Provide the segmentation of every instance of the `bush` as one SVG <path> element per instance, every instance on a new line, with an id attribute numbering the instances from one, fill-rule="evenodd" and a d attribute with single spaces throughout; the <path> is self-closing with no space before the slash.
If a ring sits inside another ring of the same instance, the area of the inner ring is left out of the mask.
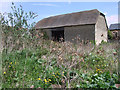
<path id="1" fill-rule="evenodd" d="M 113 35 L 111 31 L 109 29 L 108 31 L 108 39 L 113 39 Z"/>

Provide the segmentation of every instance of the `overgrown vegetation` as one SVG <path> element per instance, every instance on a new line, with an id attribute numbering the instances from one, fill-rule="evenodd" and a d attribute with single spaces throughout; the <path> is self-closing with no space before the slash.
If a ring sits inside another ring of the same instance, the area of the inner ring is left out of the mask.
<path id="1" fill-rule="evenodd" d="M 1 20 L 3 28 L 2 27 L 3 42 L 4 48 L 2 52 L 2 88 L 116 88 L 114 83 L 120 83 L 118 80 L 118 43 L 105 43 L 98 46 L 93 45 L 95 44 L 89 43 L 85 44 L 81 43 L 75 44 L 68 42 L 54 42 L 50 40 L 45 40 L 45 37 L 43 33 L 39 33 L 38 34 L 36 30 L 31 31 L 32 27 L 28 28 L 23 26 L 28 24 L 18 24 L 19 20 L 11 27 L 5 23 L 7 22 L 3 16 L 3 19 Z M 10 16 L 14 16 L 15 12 Z M 18 16 L 16 15 L 15 15 L 16 18 Z M 22 19 L 21 23 L 24 20 Z M 14 3 L 13 6 L 14 8 Z"/>
<path id="2" fill-rule="evenodd" d="M 108 31 L 108 39 L 113 39 L 113 35 L 111 31 L 109 29 Z"/>
<path id="3" fill-rule="evenodd" d="M 88 48 L 89 46 L 83 47 L 85 46 L 76 46 L 78 45 L 73 46 L 72 44 L 64 43 L 49 42 L 49 45 L 47 41 L 43 41 L 43 43 L 38 47 L 31 49 L 26 48 L 22 50 L 17 50 L 6 54 L 3 50 L 3 53 L 3 80 L 3 87 L 7 88 L 8 87 L 25 88 L 25 87 L 29 88 L 33 85 L 36 88 L 40 87 L 42 88 L 46 88 L 51 87 L 55 85 L 58 85 L 62 87 L 87 88 L 115 88 L 115 82 L 116 84 L 118 79 L 117 75 L 118 71 L 117 69 L 118 59 L 117 55 L 113 55 L 118 52 L 116 50 L 116 45 L 108 45 L 96 47 L 96 49 L 91 49 L 94 47 L 84 50 L 84 48 Z"/>

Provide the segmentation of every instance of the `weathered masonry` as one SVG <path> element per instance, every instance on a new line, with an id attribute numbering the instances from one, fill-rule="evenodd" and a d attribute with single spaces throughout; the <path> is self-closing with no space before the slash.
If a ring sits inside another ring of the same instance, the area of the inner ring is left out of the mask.
<path id="1" fill-rule="evenodd" d="M 109 28 L 109 29 L 112 33 L 113 34 L 115 39 L 119 39 L 120 41 L 120 23 L 115 23 L 117 24 L 111 24 Z"/>
<path id="2" fill-rule="evenodd" d="M 98 9 L 93 9 L 95 10 L 91 10 L 85 11 L 72 13 L 60 15 L 49 17 L 41 20 L 36 24 L 35 28 L 38 29 L 42 29 L 48 33 L 46 34 L 50 37 L 48 38 L 52 40 L 56 40 L 58 41 L 62 38 L 63 41 L 69 41 L 75 43 L 77 41 L 76 37 L 80 39 L 78 40 L 85 40 L 83 41 L 89 40 L 89 41 L 93 40 L 91 41 L 96 41 L 96 45 L 97 44 L 101 43 L 102 40 L 107 42 L 107 35 L 108 29 L 105 17 L 105 15 L 97 10 Z"/>

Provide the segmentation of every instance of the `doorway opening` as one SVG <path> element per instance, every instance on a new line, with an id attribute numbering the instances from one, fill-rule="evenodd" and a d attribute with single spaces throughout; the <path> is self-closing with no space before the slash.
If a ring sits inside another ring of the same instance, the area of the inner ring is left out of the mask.
<path id="1" fill-rule="evenodd" d="M 56 28 L 52 29 L 52 39 L 53 41 L 64 42 L 64 28 L 62 27 L 58 28 Z"/>

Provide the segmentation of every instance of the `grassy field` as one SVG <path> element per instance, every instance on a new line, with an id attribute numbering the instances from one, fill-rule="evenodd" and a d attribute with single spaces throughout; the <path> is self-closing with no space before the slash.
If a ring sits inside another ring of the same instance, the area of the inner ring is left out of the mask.
<path id="1" fill-rule="evenodd" d="M 18 45 L 12 49 L 7 49 L 3 50 L 2 57 L 2 71 L 3 69 L 2 86 L 4 88 L 115 88 L 115 83 L 118 83 L 118 50 L 118 43 L 105 43 L 98 46 L 94 46 L 96 45 L 90 43 L 86 44 L 81 43 L 75 44 L 73 44 L 69 42 L 54 42 L 49 40 L 39 39 L 36 38 L 34 42 L 30 41 L 31 43 L 23 45 L 21 49 Z"/>

